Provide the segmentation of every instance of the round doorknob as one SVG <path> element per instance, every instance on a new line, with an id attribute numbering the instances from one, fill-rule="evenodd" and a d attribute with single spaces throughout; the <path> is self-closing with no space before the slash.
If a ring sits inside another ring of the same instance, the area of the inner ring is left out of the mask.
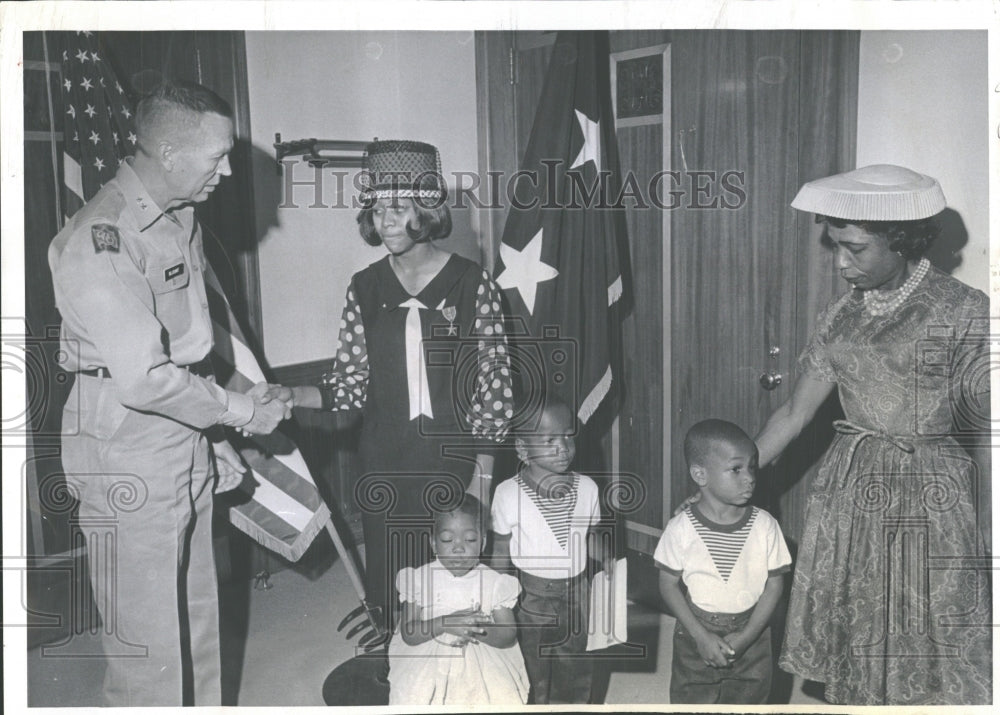
<path id="1" fill-rule="evenodd" d="M 782 383 L 782 375 L 780 374 L 764 372 L 759 376 L 759 382 L 762 388 L 769 391 L 773 390 Z"/>

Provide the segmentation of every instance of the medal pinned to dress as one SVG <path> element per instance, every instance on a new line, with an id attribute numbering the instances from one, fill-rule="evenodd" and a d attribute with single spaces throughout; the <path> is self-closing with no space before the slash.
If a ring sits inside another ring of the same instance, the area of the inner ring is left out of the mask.
<path id="1" fill-rule="evenodd" d="M 454 306 L 446 306 L 441 309 L 441 312 L 445 319 L 449 321 L 448 336 L 457 336 L 457 329 L 453 322 L 457 316 L 457 308 Z"/>

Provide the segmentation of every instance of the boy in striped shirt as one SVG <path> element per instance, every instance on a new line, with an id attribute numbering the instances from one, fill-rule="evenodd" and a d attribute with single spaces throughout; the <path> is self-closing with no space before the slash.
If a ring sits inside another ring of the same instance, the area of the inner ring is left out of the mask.
<path id="1" fill-rule="evenodd" d="M 700 496 L 669 521 L 654 553 L 660 572 L 660 593 L 677 619 L 674 635 L 670 703 L 762 704 L 768 702 L 773 666 L 768 622 L 782 594 L 783 574 L 790 570 L 791 558 L 776 520 L 769 513 L 748 504 L 753 492 L 757 467 L 757 447 L 742 429 L 728 421 L 713 419 L 696 423 L 686 434 L 684 450 L 690 476 L 699 487 Z"/>
<path id="2" fill-rule="evenodd" d="M 598 489 L 593 479 L 570 470 L 575 451 L 575 416 L 567 405 L 550 397 L 540 416 L 536 432 L 516 437 L 515 444 L 522 466 L 517 475 L 499 484 L 493 498 L 494 567 L 501 571 L 515 565 L 523 591 L 516 613 L 519 631 L 519 641 L 531 687 L 530 704 L 588 703 L 592 680 L 592 662 L 586 655 L 589 588 L 586 573 L 588 555 L 601 562 L 609 574 L 611 554 L 597 553 L 601 541 L 594 537 L 594 528 L 600 517 Z"/>

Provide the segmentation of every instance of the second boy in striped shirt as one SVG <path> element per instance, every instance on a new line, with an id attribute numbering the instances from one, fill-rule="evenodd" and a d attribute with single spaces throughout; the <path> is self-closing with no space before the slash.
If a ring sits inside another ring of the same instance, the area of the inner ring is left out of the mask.
<path id="1" fill-rule="evenodd" d="M 661 570 L 659 591 L 677 619 L 674 635 L 670 691 L 671 703 L 695 703 L 758 704 L 767 702 L 773 668 L 768 623 L 782 593 L 782 575 L 790 569 L 791 559 L 777 522 L 769 513 L 748 504 L 754 489 L 757 466 L 757 447 L 741 428 L 729 422 L 713 419 L 697 423 L 686 434 L 684 449 L 690 475 L 699 487 L 700 499 L 688 505 L 668 522 L 653 556 Z M 681 580 L 687 588 L 682 593 Z"/>
<path id="2" fill-rule="evenodd" d="M 575 451 L 576 418 L 566 405 L 550 397 L 532 434 L 518 436 L 515 443 L 522 467 L 516 475 L 498 485 L 493 499 L 494 565 L 499 570 L 515 565 L 523 591 L 515 616 L 519 624 L 519 640 L 531 686 L 530 704 L 589 702 L 592 678 L 592 662 L 586 655 L 589 588 L 586 572 L 588 555 L 603 564 L 606 573 L 610 573 L 611 554 L 598 553 L 599 540 L 594 537 L 594 528 L 600 518 L 598 489 L 593 479 L 570 470 Z"/>

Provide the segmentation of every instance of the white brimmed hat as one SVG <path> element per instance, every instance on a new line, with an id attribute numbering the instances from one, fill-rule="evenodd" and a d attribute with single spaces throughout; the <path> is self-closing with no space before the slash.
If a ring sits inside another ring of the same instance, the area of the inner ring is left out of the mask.
<path id="1" fill-rule="evenodd" d="M 836 218 L 858 221 L 896 221 L 924 219 L 936 215 L 946 207 L 946 201 L 940 185 L 936 179 L 896 165 L 878 164 L 815 180 L 804 184 L 790 205 L 794 208 Z"/>

